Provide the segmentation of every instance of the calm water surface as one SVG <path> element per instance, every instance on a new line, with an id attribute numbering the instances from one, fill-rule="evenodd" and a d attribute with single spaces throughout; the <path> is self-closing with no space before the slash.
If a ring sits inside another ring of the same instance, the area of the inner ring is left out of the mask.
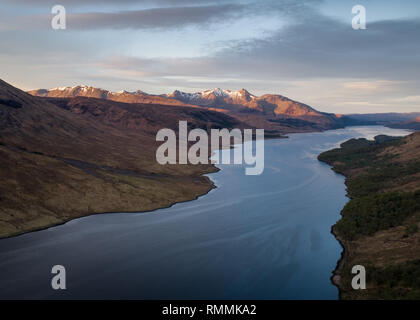
<path id="1" fill-rule="evenodd" d="M 75 220 L 60 226 L 0 241 L 0 298 L 117 298 L 140 299 L 338 299 L 338 292 L 329 279 L 342 250 L 339 244 L 330 233 L 330 228 L 339 218 L 339 213 L 347 201 L 343 177 L 333 172 L 330 167 L 317 161 L 317 155 L 352 137 L 371 138 L 377 134 L 406 135 L 409 131 L 375 127 L 353 127 L 320 133 L 294 134 L 287 139 L 265 141 L 265 170 L 261 176 L 246 176 L 243 167 L 221 165 L 221 172 L 209 175 L 218 187 L 195 201 L 177 204 L 170 208 L 147 213 L 128 213 L 96 215 Z M 51 289 L 51 267 L 58 264 L 65 266 L 67 273 L 67 291 L 55 291 Z"/>

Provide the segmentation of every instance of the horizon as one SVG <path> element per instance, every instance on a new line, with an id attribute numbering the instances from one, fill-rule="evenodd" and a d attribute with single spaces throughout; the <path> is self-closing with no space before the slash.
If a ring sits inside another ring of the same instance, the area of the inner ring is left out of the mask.
<path id="1" fill-rule="evenodd" d="M 420 33 L 420 3 L 413 0 L 406 0 L 404 7 L 391 1 L 367 0 L 355 1 L 307 0 L 297 3 L 289 0 L 279 1 L 265 0 L 255 4 L 245 0 L 210 0 L 202 1 L 180 0 L 176 1 L 158 0 L 137 1 L 125 0 L 116 5 L 106 0 L 74 1 L 62 0 L 61 4 L 66 8 L 67 26 L 66 30 L 52 30 L 51 25 L 51 4 L 49 0 L 5 0 L 2 5 L 0 32 L 5 40 L 0 45 L 1 78 L 24 91 L 84 84 L 114 92 L 139 90 L 158 95 L 176 90 L 193 93 L 215 88 L 228 88 L 233 91 L 245 88 L 257 96 L 268 93 L 281 95 L 306 104 L 320 111 L 340 114 L 367 113 L 407 113 L 420 111 L 420 79 L 420 45 L 418 41 Z M 366 6 L 367 30 L 352 30 L 352 7 L 358 4 Z"/>
<path id="2" fill-rule="evenodd" d="M 134 94 L 139 91 L 146 94 L 159 96 L 172 93 L 178 89 L 171 92 L 167 92 L 154 94 L 152 93 L 146 92 L 141 89 L 134 90 L 132 91 L 128 91 L 123 89 L 118 91 L 112 91 L 108 89 L 100 87 L 95 87 L 90 85 L 82 84 L 71 86 L 67 86 L 51 88 L 41 88 L 26 90 L 23 91 L 27 92 L 39 90 L 48 90 L 46 91 L 65 89 L 69 88 L 84 87 L 93 88 L 110 92 L 111 93 L 125 93 Z M 368 113 L 358 113 L 360 112 L 352 113 L 341 113 L 325 111 L 321 109 L 316 109 L 317 111 L 336 114 L 337 115 L 350 115 L 355 114 L 353 115 L 361 114 L 359 115 L 378 114 L 382 113 L 387 114 L 397 113 L 406 114 L 411 114 L 411 113 L 415 114 L 420 113 L 420 110 L 418 111 L 399 112 L 395 111 L 382 112 Z M 224 88 L 214 87 L 216 88 L 204 89 L 200 91 L 191 92 L 181 91 L 181 92 L 189 94 L 201 93 L 202 92 L 220 89 L 226 91 L 237 92 L 241 90 L 245 90 L 252 95 L 259 97 L 261 95 L 255 95 L 252 91 L 246 88 L 242 88 L 237 90 L 233 90 Z M 287 98 L 294 100 L 292 98 L 284 96 L 279 93 L 268 93 L 268 92 L 264 94 L 280 95 Z M 301 101 L 296 101 L 300 103 L 306 103 Z"/>

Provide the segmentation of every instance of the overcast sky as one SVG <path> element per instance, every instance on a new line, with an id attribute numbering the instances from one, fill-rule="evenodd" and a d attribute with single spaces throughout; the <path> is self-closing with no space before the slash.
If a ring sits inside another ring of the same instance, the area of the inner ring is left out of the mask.
<path id="1" fill-rule="evenodd" d="M 341 113 L 400 112 L 420 111 L 420 0 L 305 0 L 301 1 L 285 0 L 139 0 L 0 0 L 0 78 L 24 90 L 84 84 L 115 91 L 124 90 L 142 90 L 153 94 L 167 93 L 176 89 L 191 92 L 218 87 L 234 90 L 245 88 L 254 94 L 275 93 L 306 103 L 322 111 Z M 67 8 L 67 30 L 52 30 L 51 25 L 51 9 L 57 3 Z M 352 7 L 358 4 L 365 5 L 367 16 L 367 30 L 352 30 Z"/>

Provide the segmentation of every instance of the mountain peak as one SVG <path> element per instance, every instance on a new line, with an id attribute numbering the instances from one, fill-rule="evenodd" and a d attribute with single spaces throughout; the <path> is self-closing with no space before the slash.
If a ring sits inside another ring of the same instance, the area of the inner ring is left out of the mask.
<path id="1" fill-rule="evenodd" d="M 247 90 L 245 88 L 241 88 L 238 92 L 242 93 L 243 94 L 251 95 L 251 93 Z"/>
<path id="2" fill-rule="evenodd" d="M 71 86 L 73 87 L 68 86 L 62 87 L 58 87 L 49 89 L 49 91 L 55 91 L 53 90 L 62 91 L 69 90 L 67 91 L 78 89 L 98 89 L 87 85 L 78 84 L 80 85 Z M 99 89 L 97 90 L 101 90 L 103 89 Z"/>
<path id="3" fill-rule="evenodd" d="M 257 97 L 253 95 L 245 89 L 243 88 L 238 91 L 234 91 L 226 89 L 216 88 L 212 89 L 203 91 L 199 93 L 203 96 L 207 96 L 211 94 L 212 94 L 217 97 L 228 98 L 232 98 L 236 99 L 240 98 L 244 98 L 248 100 Z"/>
<path id="4" fill-rule="evenodd" d="M 225 90 L 224 90 L 220 88 L 212 88 L 214 89 L 205 90 L 197 93 L 204 97 L 206 96 L 213 95 L 217 97 L 224 97 L 228 96 L 227 92 L 229 91 Z"/>

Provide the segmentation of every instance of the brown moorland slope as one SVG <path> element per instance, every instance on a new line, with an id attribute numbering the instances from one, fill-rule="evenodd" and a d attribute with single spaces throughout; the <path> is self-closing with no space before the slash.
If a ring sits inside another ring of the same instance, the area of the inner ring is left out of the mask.
<path id="1" fill-rule="evenodd" d="M 163 127 L 175 128 L 179 120 L 187 120 L 192 127 L 207 129 L 213 127 L 244 127 L 239 121 L 223 113 L 187 107 L 153 105 L 128 104 L 91 98 L 56 99 L 51 101 L 30 95 L 0 80 L 0 186 L 0 237 L 5 237 L 58 224 L 75 218 L 95 213 L 131 211 L 146 211 L 168 206 L 176 202 L 190 200 L 209 191 L 213 184 L 201 174 L 216 171 L 215 167 L 208 165 L 159 165 L 155 158 L 156 143 L 155 138 L 157 130 Z"/>

